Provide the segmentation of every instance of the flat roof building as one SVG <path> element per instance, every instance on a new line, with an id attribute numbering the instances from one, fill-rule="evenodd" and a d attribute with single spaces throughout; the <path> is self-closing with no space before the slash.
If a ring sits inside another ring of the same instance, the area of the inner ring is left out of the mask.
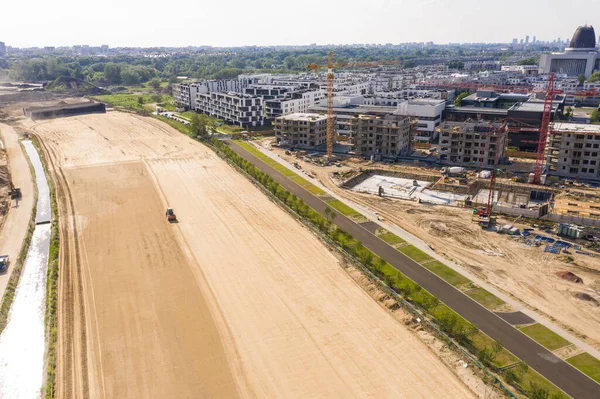
<path id="1" fill-rule="evenodd" d="M 355 115 L 348 122 L 350 133 L 350 141 L 353 145 L 353 151 L 358 155 L 368 157 L 373 157 L 376 161 L 382 158 L 395 159 L 399 156 L 410 154 L 412 146 L 411 134 L 412 127 L 410 118 L 405 116 L 388 114 L 383 116 L 371 115 Z"/>
<path id="2" fill-rule="evenodd" d="M 587 78 L 595 71 L 600 70 L 600 55 L 596 48 L 596 41 L 594 27 L 585 25 L 578 27 L 572 39 L 568 48 L 562 53 L 556 53 L 542 54 L 539 63 L 539 73 L 558 73 L 573 76 L 583 75 Z"/>
<path id="3" fill-rule="evenodd" d="M 327 143 L 327 116 L 313 113 L 295 113 L 275 118 L 273 124 L 275 131 L 276 143 L 283 146 L 287 146 L 295 148 L 314 149 Z"/>
<path id="4" fill-rule="evenodd" d="M 496 163 L 501 163 L 505 161 L 506 136 L 504 124 L 483 121 L 454 122 L 445 122 L 438 128 L 440 136 L 439 153 L 441 163 L 452 165 L 489 168 L 493 168 Z"/>
<path id="5" fill-rule="evenodd" d="M 587 180 L 600 181 L 600 125 L 565 123 L 552 123 L 550 126 L 546 148 L 546 154 L 547 174 L 556 176 Z"/>

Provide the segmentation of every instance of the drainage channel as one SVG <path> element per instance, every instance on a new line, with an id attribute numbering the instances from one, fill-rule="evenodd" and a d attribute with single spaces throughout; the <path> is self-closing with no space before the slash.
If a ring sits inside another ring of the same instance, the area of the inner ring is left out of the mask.
<path id="1" fill-rule="evenodd" d="M 38 194 L 36 224 L 18 284 L 6 327 L 0 337 L 0 398 L 40 398 L 44 377 L 44 358 L 46 347 L 44 323 L 47 273 L 51 228 L 51 211 L 49 189 L 43 167 L 38 153 L 31 141 L 22 141 L 35 172 Z"/>

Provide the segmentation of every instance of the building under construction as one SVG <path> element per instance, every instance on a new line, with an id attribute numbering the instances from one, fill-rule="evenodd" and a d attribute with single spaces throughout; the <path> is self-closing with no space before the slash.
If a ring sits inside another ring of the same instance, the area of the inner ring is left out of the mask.
<path id="1" fill-rule="evenodd" d="M 558 123 L 551 123 L 547 139 L 546 152 L 546 156 L 547 174 L 552 175 L 583 180 L 600 181 L 600 126 L 588 124 Z"/>
<path id="2" fill-rule="evenodd" d="M 482 121 L 468 121 L 466 122 L 444 122 L 438 129 L 440 135 L 439 154 L 441 163 L 473 167 L 492 168 L 498 163 L 502 163 L 505 158 L 506 141 L 505 124 Z"/>
<path id="3" fill-rule="evenodd" d="M 325 115 L 306 113 L 296 113 L 290 115 L 282 116 L 275 119 L 273 123 L 275 130 L 275 135 L 277 144 L 284 146 L 296 147 L 306 149 L 313 149 L 327 143 L 327 116 Z"/>
<path id="4" fill-rule="evenodd" d="M 398 115 L 387 115 L 383 116 L 367 115 L 359 115 L 351 118 L 348 122 L 348 127 L 350 131 L 350 141 L 354 146 L 354 150 L 357 155 L 371 157 L 371 156 L 378 160 L 382 158 L 394 159 L 399 156 L 411 154 L 411 135 L 414 125 L 409 117 Z"/>

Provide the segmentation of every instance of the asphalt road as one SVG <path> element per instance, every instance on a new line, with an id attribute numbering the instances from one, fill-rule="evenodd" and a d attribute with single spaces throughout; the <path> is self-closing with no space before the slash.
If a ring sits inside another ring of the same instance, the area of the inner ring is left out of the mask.
<path id="1" fill-rule="evenodd" d="M 424 288 L 482 331 L 499 342 L 508 350 L 572 397 L 578 399 L 600 399 L 600 385 L 509 324 L 505 321 L 470 298 L 457 289 L 389 245 L 362 226 L 338 212 L 335 222 L 339 227 L 350 234 L 368 248 Z M 255 156 L 233 142 L 227 142 L 234 151 L 269 175 L 277 182 L 317 211 L 323 214 L 327 204 Z"/>

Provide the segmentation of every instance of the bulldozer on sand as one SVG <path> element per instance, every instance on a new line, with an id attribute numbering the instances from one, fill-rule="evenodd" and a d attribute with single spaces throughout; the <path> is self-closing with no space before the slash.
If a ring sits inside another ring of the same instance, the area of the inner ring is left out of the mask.
<path id="1" fill-rule="evenodd" d="M 177 219 L 176 215 L 173 210 L 172 208 L 167 208 L 165 215 L 166 215 L 168 221 L 176 221 Z"/>

